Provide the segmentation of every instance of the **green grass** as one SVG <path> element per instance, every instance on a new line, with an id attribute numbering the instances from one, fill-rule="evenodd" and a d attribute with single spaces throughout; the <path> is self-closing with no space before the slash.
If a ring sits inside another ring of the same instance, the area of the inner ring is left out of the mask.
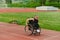
<path id="1" fill-rule="evenodd" d="M 33 17 L 34 15 L 38 15 L 39 17 L 39 23 L 42 28 L 53 30 L 60 31 L 60 12 L 29 12 L 25 13 L 24 12 L 20 13 L 0 13 L 0 22 L 8 22 L 14 19 L 19 21 L 17 22 L 21 25 L 25 25 L 25 22 L 28 17 Z"/>

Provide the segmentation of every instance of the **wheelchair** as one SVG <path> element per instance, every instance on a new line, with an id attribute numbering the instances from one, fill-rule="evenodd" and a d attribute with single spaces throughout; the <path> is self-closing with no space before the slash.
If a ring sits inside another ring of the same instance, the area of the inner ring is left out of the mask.
<path id="1" fill-rule="evenodd" d="M 29 24 L 25 26 L 24 29 L 27 34 L 32 35 L 32 34 L 35 35 L 40 35 L 41 33 L 41 28 L 40 26 L 37 30 L 34 26 L 33 28 L 33 25 Z"/>

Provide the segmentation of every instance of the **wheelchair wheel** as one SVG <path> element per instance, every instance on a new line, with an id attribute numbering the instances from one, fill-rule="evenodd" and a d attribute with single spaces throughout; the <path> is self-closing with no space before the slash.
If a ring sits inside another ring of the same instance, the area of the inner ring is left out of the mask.
<path id="1" fill-rule="evenodd" d="M 33 32 L 35 32 L 34 35 L 40 35 L 41 33 L 41 28 L 37 29 L 35 31 L 35 28 Z"/>
<path id="2" fill-rule="evenodd" d="M 40 35 L 41 33 L 41 28 L 39 28 L 37 34 Z"/>
<path id="3" fill-rule="evenodd" d="M 31 27 L 30 30 L 28 25 L 26 25 L 24 29 L 26 33 L 26 34 L 31 35 L 33 34 L 33 28 L 31 24 L 30 27 Z"/>

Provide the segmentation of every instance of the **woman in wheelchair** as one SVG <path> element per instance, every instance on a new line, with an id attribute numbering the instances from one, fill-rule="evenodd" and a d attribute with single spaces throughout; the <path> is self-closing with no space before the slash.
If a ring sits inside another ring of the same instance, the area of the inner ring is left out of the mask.
<path id="1" fill-rule="evenodd" d="M 26 24 L 28 27 L 30 31 L 31 26 L 34 27 L 32 28 L 36 30 L 39 29 L 38 18 L 38 16 L 34 16 L 33 18 L 30 18 L 26 20 Z"/>

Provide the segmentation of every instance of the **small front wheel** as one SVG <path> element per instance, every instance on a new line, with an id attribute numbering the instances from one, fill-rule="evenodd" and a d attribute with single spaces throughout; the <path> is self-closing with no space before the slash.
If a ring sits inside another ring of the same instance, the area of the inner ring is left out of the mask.
<path id="1" fill-rule="evenodd" d="M 40 35 L 41 33 L 41 28 L 37 29 L 33 32 L 35 32 L 34 35 Z"/>

